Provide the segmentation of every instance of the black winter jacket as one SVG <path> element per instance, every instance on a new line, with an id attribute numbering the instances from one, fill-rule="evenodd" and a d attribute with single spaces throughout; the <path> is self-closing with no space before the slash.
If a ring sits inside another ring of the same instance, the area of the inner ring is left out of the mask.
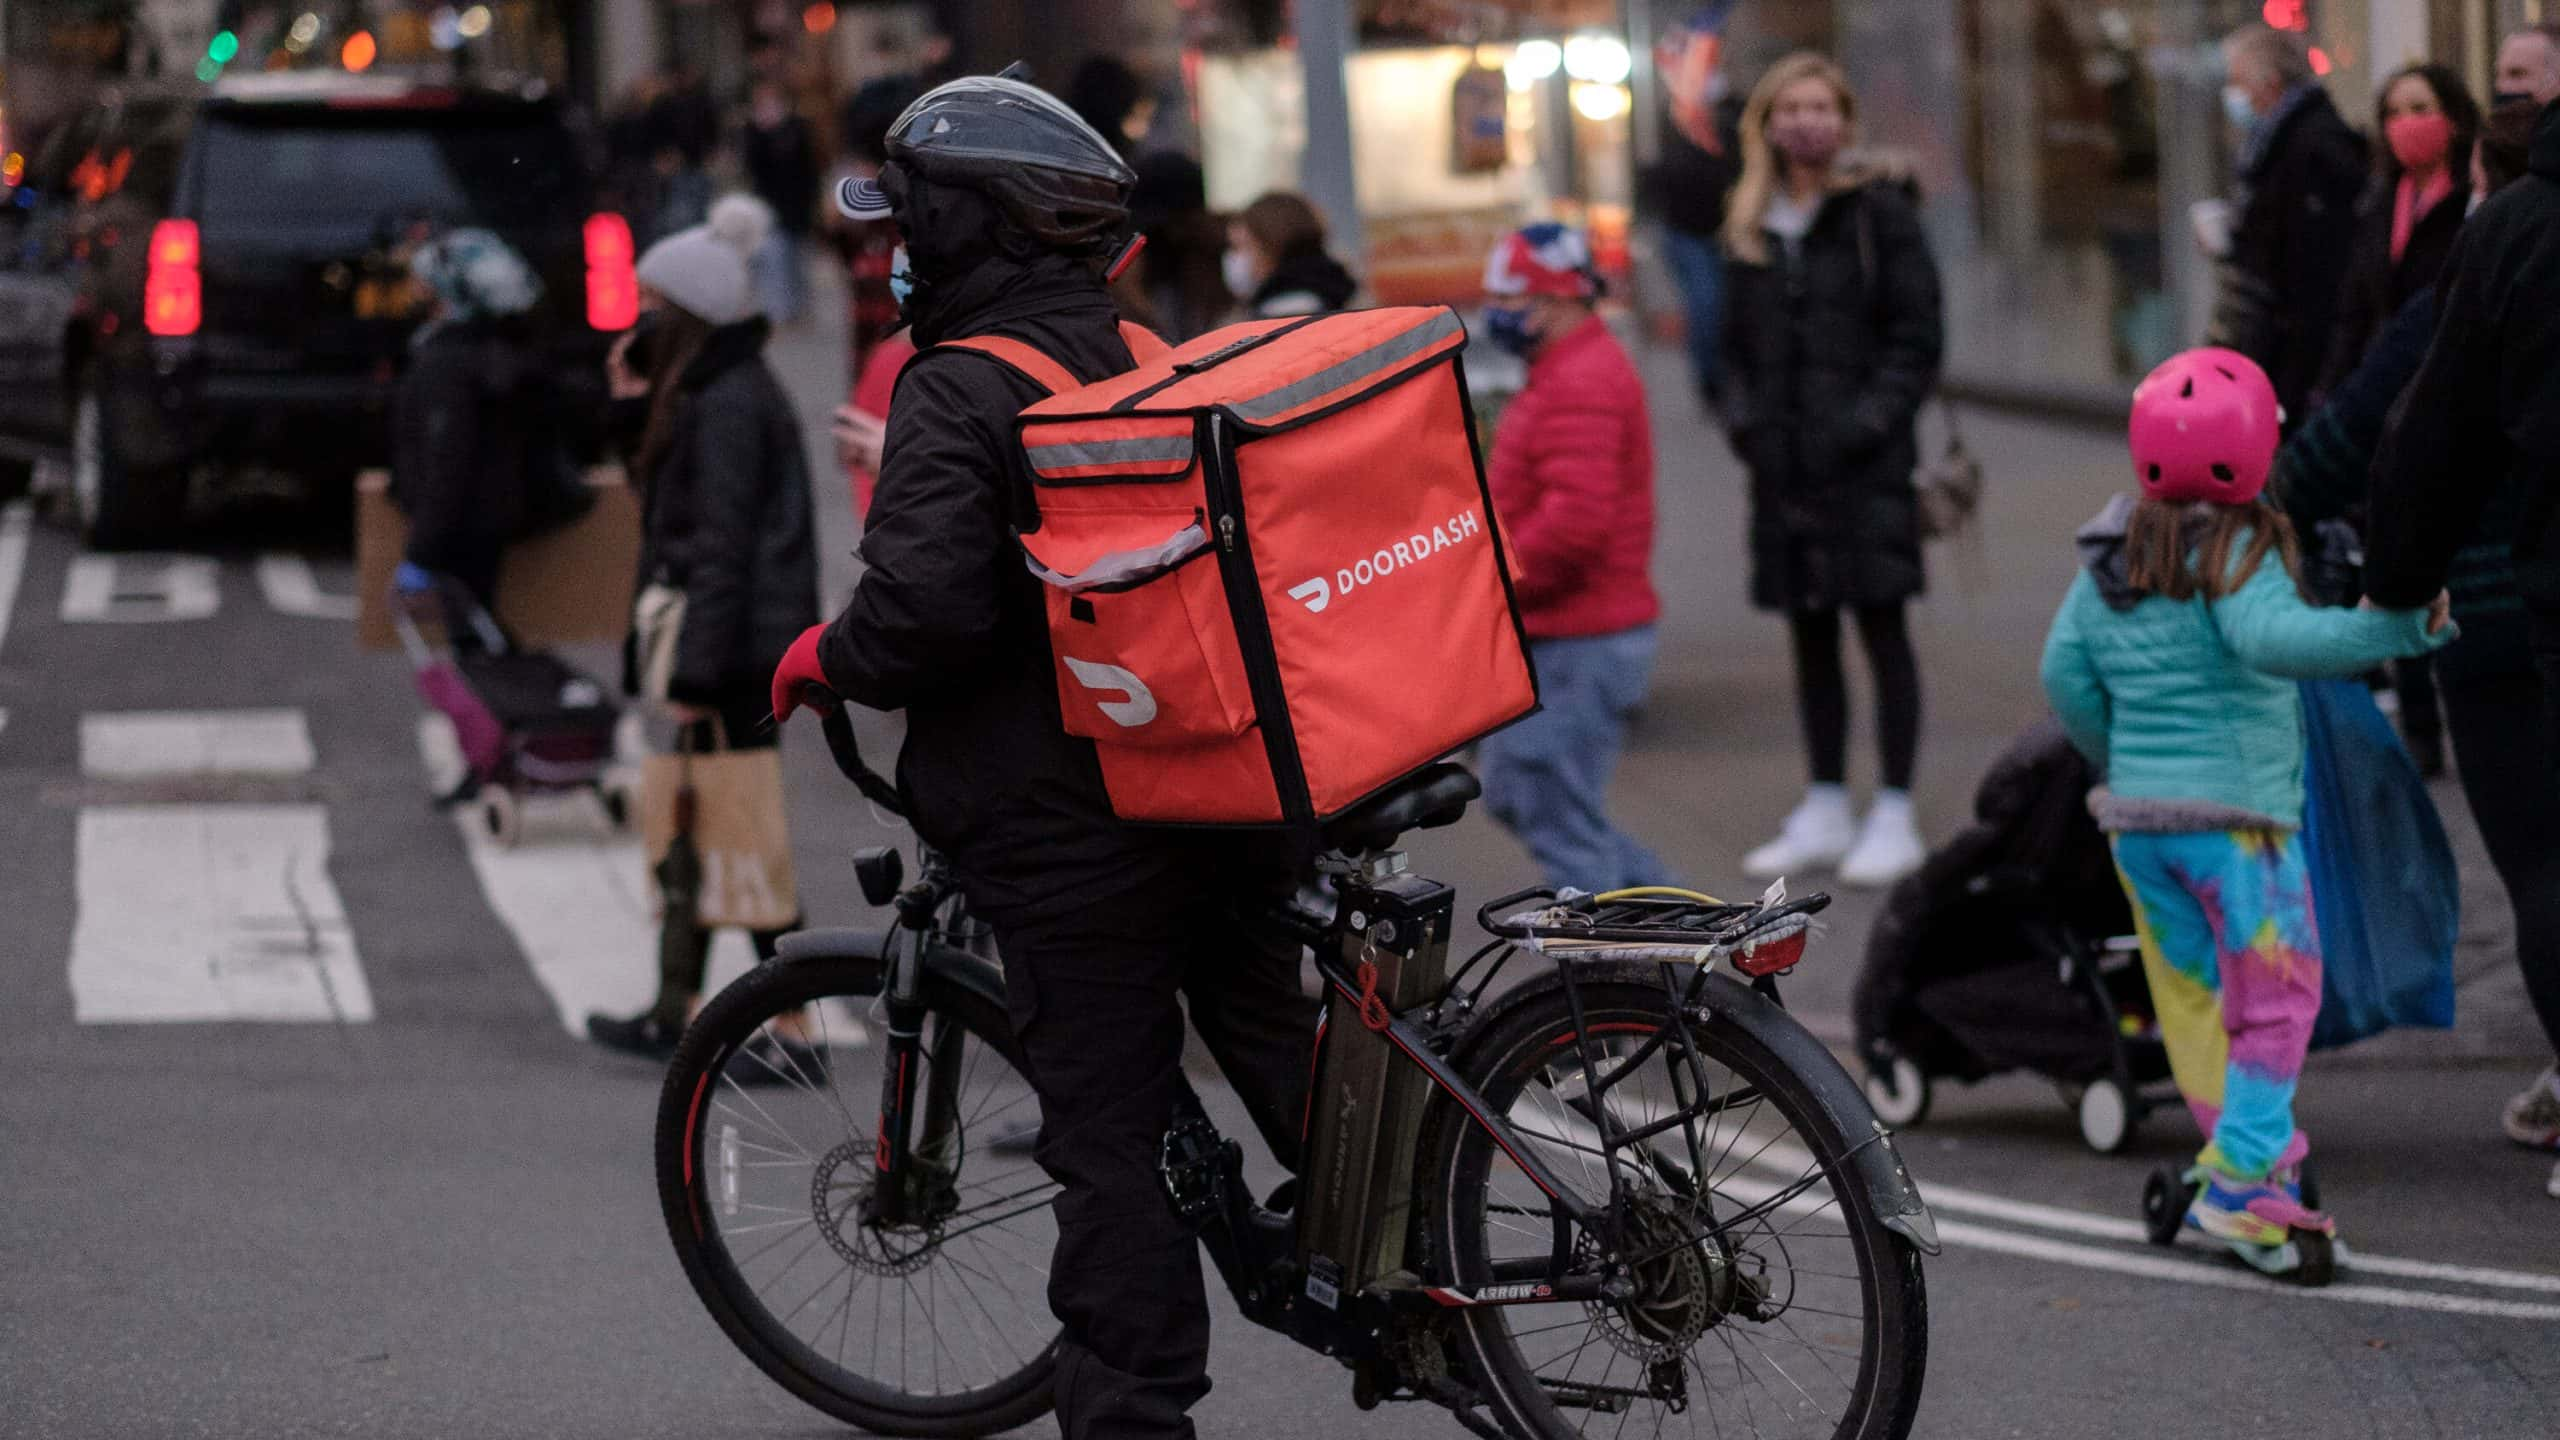
<path id="1" fill-rule="evenodd" d="M 920 349 L 898 378 L 878 485 L 860 548 L 867 569 L 845 611 L 827 629 L 818 652 L 831 689 L 867 707 L 908 712 L 897 777 L 919 835 L 950 856 L 974 905 L 998 922 L 1067 911 L 1173 871 L 1189 838 L 1128 827 L 1112 815 L 1092 744 L 1064 732 L 1041 592 L 1013 535 L 1034 518 L 1013 423 L 1044 391 L 1005 363 L 973 351 L 931 348 L 939 342 L 990 333 L 1026 342 L 1088 382 L 1123 372 L 1133 364 L 1111 299 L 1090 266 L 1055 257 L 1021 261 L 997 255 L 933 286 L 915 327 Z"/>
<path id="2" fill-rule="evenodd" d="M 2235 230 L 2210 339 L 2249 356 L 2266 370 L 2288 415 L 2298 422 L 2328 358 L 2356 231 L 2351 216 L 2370 173 L 2366 141 L 2343 120 L 2324 91 L 2314 88 L 2281 118 L 2250 169 L 2241 176 L 2248 195 Z"/>
<path id="3" fill-rule="evenodd" d="M 770 676 L 792 641 L 817 620 L 817 581 L 810 488 L 801 423 L 761 354 L 769 327 L 758 319 L 714 330 L 680 379 L 682 406 L 665 456 L 642 482 L 645 519 L 640 575 L 643 583 L 663 579 L 687 596 L 669 697 L 713 707 L 745 695 L 769 694 Z"/>
<path id="4" fill-rule="evenodd" d="M 560 396 L 517 329 L 501 321 L 442 325 L 427 333 L 413 353 L 393 399 L 391 494 L 411 524 L 403 558 L 428 570 L 460 577 L 486 602 L 501 551 L 508 542 L 574 518 L 591 502 L 591 494 L 576 474 L 559 424 Z"/>
<path id="5" fill-rule="evenodd" d="M 2484 513 L 2508 491 L 2518 511 L 2511 536 L 2518 588 L 2533 621 L 2535 645 L 2560 672 L 2560 105 L 2545 106 L 2533 133 L 2528 175 L 2491 197 L 2468 222 L 2440 282 L 2442 308 L 2433 342 L 2375 462 L 2370 497 L 2365 587 L 2377 604 L 2392 607 L 2423 606 L 2444 583 L 2456 552 L 2472 539 Z"/>
<path id="6" fill-rule="evenodd" d="M 1768 265 L 1732 264 L 1725 349 L 1726 415 L 1734 445 L 1751 473 L 1752 599 L 1761 608 L 1802 610 L 1889 603 L 1911 597 L 1925 586 L 1912 473 L 1917 463 L 1916 413 L 1936 383 L 1943 344 L 1939 278 L 1908 191 L 1882 180 L 1830 195 L 1793 257 L 1773 235 Z"/>
<path id="7" fill-rule="evenodd" d="M 2375 343 L 2382 329 L 2418 292 L 2434 285 L 2461 229 L 2470 193 L 2466 182 L 2458 185 L 2417 220 L 2403 254 L 2395 261 L 2390 252 L 2398 182 L 2377 177 L 2360 203 L 2347 276 L 2339 301 L 2335 334 L 2322 372 L 2314 388 L 2314 404 L 2341 385 Z"/>

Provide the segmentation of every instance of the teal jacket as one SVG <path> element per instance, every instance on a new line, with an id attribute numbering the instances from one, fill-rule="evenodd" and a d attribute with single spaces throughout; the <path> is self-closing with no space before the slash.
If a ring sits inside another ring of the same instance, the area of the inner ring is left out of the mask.
<path id="1" fill-rule="evenodd" d="M 2077 535 L 2084 562 L 2052 623 L 2042 660 L 2043 687 L 2076 746 L 2102 769 L 2117 800 L 2177 803 L 2254 816 L 2290 829 L 2301 824 L 2304 748 L 2296 680 L 2355 676 L 2389 659 L 2426 653 L 2453 638 L 2453 626 L 2429 637 L 2424 612 L 2318 608 L 2304 601 L 2280 560 L 2272 551 L 2242 586 L 2218 601 L 2176 601 L 2131 589 L 2122 542 L 2133 498 L 2120 495 Z"/>

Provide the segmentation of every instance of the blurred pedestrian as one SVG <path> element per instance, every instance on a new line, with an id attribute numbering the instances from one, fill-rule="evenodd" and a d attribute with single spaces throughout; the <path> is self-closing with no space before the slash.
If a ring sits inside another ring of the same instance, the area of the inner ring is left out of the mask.
<path id="1" fill-rule="evenodd" d="M 889 334 L 865 355 L 847 400 L 833 415 L 830 425 L 838 462 L 845 472 L 857 520 L 866 520 L 885 454 L 887 417 L 899 373 L 917 352 L 907 332 L 902 329 Z"/>
<path id="2" fill-rule="evenodd" d="M 762 356 L 771 326 L 757 308 L 749 265 L 772 222 L 761 201 L 737 194 L 718 201 L 705 224 L 660 240 L 639 258 L 644 321 L 616 346 L 608 361 L 609 383 L 633 440 L 630 466 L 644 505 L 641 580 L 679 596 L 669 637 L 635 636 L 629 689 L 663 689 L 663 710 L 679 726 L 678 748 L 697 754 L 772 748 L 768 679 L 793 639 L 817 619 L 816 563 L 803 433 L 786 393 Z M 587 1033 L 602 1046 L 657 1058 L 670 1055 L 701 987 L 708 932 L 692 954 L 662 961 L 659 993 L 650 1008 L 634 1017 L 589 1016 Z M 770 959 L 785 928 L 751 934 L 758 959 Z"/>
<path id="3" fill-rule="evenodd" d="M 1130 197 L 1131 219 L 1146 245 L 1112 290 L 1127 318 L 1148 327 L 1175 345 L 1214 326 L 1229 310 L 1230 298 L 1221 268 L 1227 232 L 1207 207 L 1204 172 L 1196 159 L 1180 150 L 1150 143 L 1160 103 L 1146 78 L 1116 57 L 1099 54 L 1078 65 L 1062 98 L 1119 152 L 1138 177 Z"/>
<path id="4" fill-rule="evenodd" d="M 2375 177 L 2360 205 L 2355 238 L 2332 347 L 2311 403 L 2315 406 L 2354 369 L 2385 322 L 2417 292 L 2434 284 L 2469 208 L 2471 154 L 2480 126 L 2479 112 L 2460 76 L 2445 66 L 2426 64 L 2405 67 L 2387 79 L 2378 94 L 2376 131 L 2386 140 L 2376 151 Z M 2443 723 L 2430 659 L 2418 656 L 2393 665 L 2399 728 L 2422 775 L 2432 779 L 2444 771 Z"/>
<path id="5" fill-rule="evenodd" d="M 2526 174 L 2476 211 L 2442 280 L 2435 335 L 2383 441 L 2369 495 L 2365 589 L 2377 604 L 2398 605 L 2468 572 L 2477 585 L 2484 560 L 2493 567 L 2502 539 L 2512 560 L 2518 615 L 2499 598 L 2483 608 L 2483 623 L 2520 637 L 2532 660 L 2534 694 L 2527 701 L 2523 658 L 2507 647 L 2505 673 L 2459 680 L 2448 665 L 2448 712 L 2466 773 L 2471 746 L 2487 746 L 2488 784 L 2511 776 L 2510 797 L 2548 825 L 2551 809 L 2532 795 L 2533 771 L 2549 782 L 2560 759 L 2560 105 L 2544 105 L 2531 132 Z M 2526 948 L 2525 931 L 2554 925 L 2555 887 L 2547 843 L 2534 881 L 2509 887 L 2519 915 L 2519 956 L 2537 1013 L 2560 1050 L 2560 969 L 2548 944 Z M 2560 1147 L 2560 1068 L 2554 1068 L 2509 1103 L 2505 1128 L 2519 1143 Z M 2529 703 L 2540 713 L 2528 731 L 2498 731 L 2498 721 L 2513 725 Z M 2560 1198 L 2560 1165 L 2547 1185 Z M 2465 733 L 2485 726 L 2469 747 Z"/>
<path id="6" fill-rule="evenodd" d="M 1324 314 L 1346 307 L 1358 291 L 1358 281 L 1327 251 L 1324 220 L 1305 198 L 1293 192 L 1273 191 L 1256 198 L 1228 224 L 1228 244 L 1222 263 L 1225 283 L 1249 319 L 1269 319 Z"/>
<path id="7" fill-rule="evenodd" d="M 1727 201 L 1740 172 L 1738 130 L 1740 106 L 1722 63 L 1722 28 L 1732 0 L 1703 5 L 1667 32 L 1655 50 L 1671 124 L 1662 137 L 1660 157 L 1644 174 L 1650 209 L 1663 220 L 1667 259 L 1682 295 L 1684 336 L 1694 385 L 1712 410 L 1718 403 L 1726 283 L 1725 258 L 1720 237 Z"/>
<path id="8" fill-rule="evenodd" d="M 796 112 L 782 74 L 767 72 L 755 81 L 741 143 L 743 164 L 755 194 L 772 210 L 776 221 L 753 265 L 763 312 L 778 324 L 793 324 L 805 317 L 807 298 L 805 243 L 816 213 L 820 182 L 815 140 L 808 122 Z"/>
<path id="9" fill-rule="evenodd" d="M 1750 473 L 1752 601 L 1788 617 L 1811 785 L 1776 837 L 1745 857 L 1746 872 L 1761 878 L 1837 865 L 1844 883 L 1883 887 L 1918 867 L 1925 855 L 1910 797 L 1921 721 L 1921 689 L 1904 606 L 1925 587 L 1913 471 L 1917 463 L 1916 412 L 1937 381 L 1942 335 L 1939 279 L 1907 187 L 1841 163 L 1854 132 L 1855 102 L 1840 67 L 1820 54 L 1798 52 L 1770 67 L 1743 110 L 1739 142 L 1742 166 L 1723 234 L 1732 263 L 1723 370 L 1728 434 Z M 1841 654 L 1841 611 L 1852 612 L 1875 682 L 1882 783 L 1861 823 L 1845 789 L 1847 701 Z"/>
<path id="10" fill-rule="evenodd" d="M 822 207 L 828 232 L 847 271 L 848 351 L 846 373 L 860 379 L 873 348 L 901 326 L 900 308 L 889 283 L 900 235 L 890 220 L 857 220 L 847 217 L 836 204 Z M 892 124 L 924 91 L 912 77 L 894 76 L 867 81 L 846 103 L 840 121 L 843 155 L 826 188 L 831 196 L 847 181 L 876 182 L 887 159 L 887 135 Z"/>
<path id="11" fill-rule="evenodd" d="M 2560 22 L 2548 22 L 2510 33 L 2502 42 L 2495 67 L 2495 101 L 2501 105 L 2522 99 L 2540 107 L 2560 98 Z"/>
<path id="12" fill-rule="evenodd" d="M 1659 857 L 1608 819 L 1607 794 L 1632 714 L 1643 702 L 1655 658 L 1659 602 L 1649 577 L 1654 525 L 1654 464 L 1641 377 L 1594 308 L 1603 286 L 1582 232 L 1546 221 L 1517 231 L 1495 248 L 1485 274 L 1487 338 L 1527 363 L 1526 384 L 1501 415 L 1488 470 L 1493 501 L 1516 560 L 1513 584 L 1540 684 L 1540 712 L 1479 742 L 1477 760 L 1489 811 L 1531 850 L 1548 884 L 1598 893 L 1671 879 Z"/>
<path id="13" fill-rule="evenodd" d="M 544 290 L 527 262 L 499 236 L 483 228 L 452 229 L 418 248 L 410 260 L 411 273 L 434 299 L 434 310 L 412 339 L 410 358 L 393 397 L 391 494 L 410 522 L 398 584 L 411 593 L 440 593 L 434 576 L 449 577 L 482 609 L 494 609 L 501 554 L 510 542 L 577 517 L 592 497 L 573 469 L 559 421 L 560 394 L 534 346 L 529 318 Z M 449 614 L 445 630 L 455 645 L 471 644 L 474 628 Z"/>
<path id="14" fill-rule="evenodd" d="M 2051 625 L 2041 666 L 2044 688 L 2075 744 L 2106 777 L 2090 804 L 2110 839 L 2133 911 L 2147 978 L 2175 1080 L 2209 1140 L 2197 1157 L 2187 1221 L 2266 1270 L 2284 1271 L 2295 1232 L 2335 1229 L 2301 1200 L 2300 1165 L 2310 1146 L 2295 1122 L 2293 1097 L 2322 997 L 2321 952 L 2302 840 L 2305 749 L 2297 679 L 2352 676 L 2392 658 L 2424 653 L 2452 638 L 2443 603 L 2388 611 L 2313 607 L 2300 592 L 2293 529 L 2261 495 L 2279 441 L 2276 394 L 2262 369 L 2234 351 L 2203 348 L 2167 360 L 2136 389 L 2128 438 L 2140 496 L 2117 496 L 2074 537 L 2083 564 Z"/>
<path id="15" fill-rule="evenodd" d="M 2249 356 L 2267 372 L 2290 423 L 2307 413 L 2310 395 L 2331 350 L 2339 302 L 2355 240 L 2354 208 L 2368 175 L 2366 142 L 2342 118 L 2315 75 L 2306 40 L 2296 33 L 2253 22 L 2224 41 L 2228 83 L 2223 94 L 2228 119 L 2244 133 L 2238 156 L 2234 207 L 2239 217 L 2226 253 L 2210 340 Z"/>
<path id="16" fill-rule="evenodd" d="M 640 229 L 643 246 L 704 222 L 715 190 L 705 167 L 719 139 L 719 117 L 700 74 L 687 66 L 669 66 L 656 90 L 642 127 L 650 147 L 655 206 Z"/>

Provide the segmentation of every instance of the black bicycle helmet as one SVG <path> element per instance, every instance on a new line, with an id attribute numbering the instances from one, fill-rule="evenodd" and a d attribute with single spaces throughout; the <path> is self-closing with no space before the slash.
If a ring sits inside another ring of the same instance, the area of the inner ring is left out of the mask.
<path id="1" fill-rule="evenodd" d="M 976 190 L 997 204 L 1014 224 L 1041 245 L 1064 251 L 1101 251 L 1117 243 L 1128 227 L 1128 201 L 1137 176 L 1105 139 L 1063 102 L 1038 87 L 1006 75 L 964 77 L 933 88 L 910 105 L 888 128 L 888 159 L 906 178 Z M 896 183 L 847 178 L 840 184 L 836 201 L 845 214 L 860 221 L 888 218 L 897 207 Z"/>

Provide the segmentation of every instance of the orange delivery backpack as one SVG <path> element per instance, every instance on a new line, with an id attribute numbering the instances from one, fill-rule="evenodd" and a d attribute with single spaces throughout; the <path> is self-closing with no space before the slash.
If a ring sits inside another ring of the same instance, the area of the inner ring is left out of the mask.
<path id="1" fill-rule="evenodd" d="M 1467 333 L 1452 309 L 1406 307 L 1234 325 L 1169 351 L 1142 330 L 1131 337 L 1138 368 L 1087 386 L 1023 342 L 984 336 L 946 343 L 995 355 L 1053 393 L 1018 417 L 1035 515 L 1018 539 L 1043 587 L 1064 728 L 1094 742 L 1114 813 L 1131 822 L 1310 827 L 1537 708 L 1537 693 L 1459 363 Z"/>

